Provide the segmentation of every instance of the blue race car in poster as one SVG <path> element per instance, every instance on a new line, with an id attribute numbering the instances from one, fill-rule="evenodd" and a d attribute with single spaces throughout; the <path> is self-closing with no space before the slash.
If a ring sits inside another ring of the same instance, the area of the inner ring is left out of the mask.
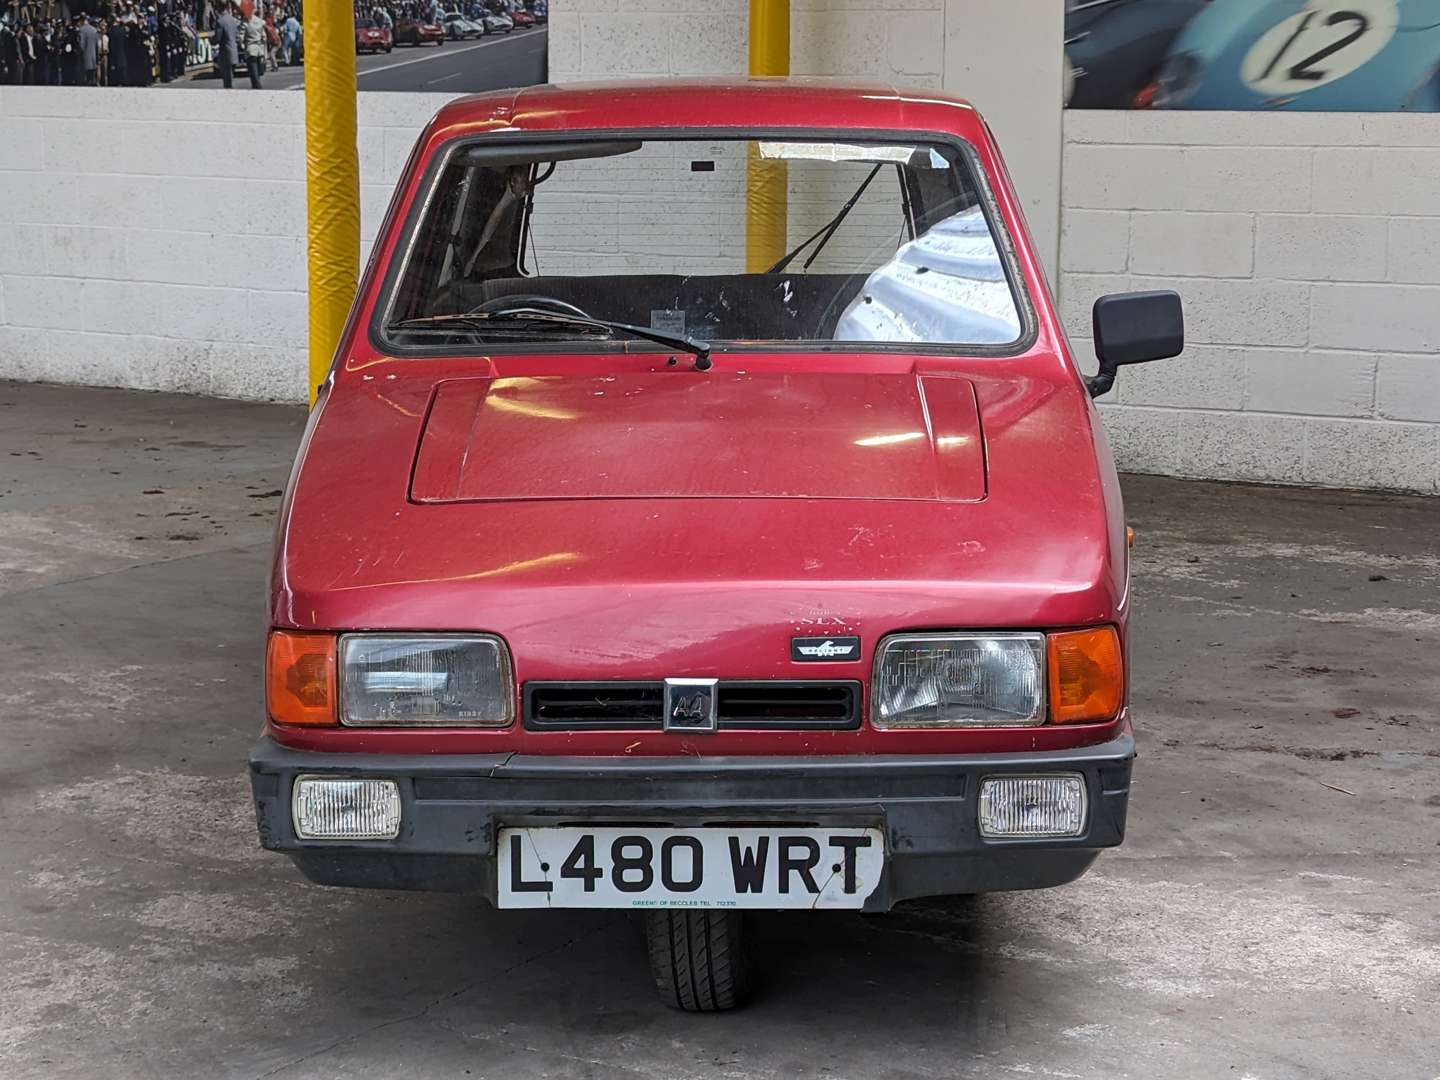
<path id="1" fill-rule="evenodd" d="M 1066 0 L 1065 25 L 1065 49 L 1067 70 L 1066 105 L 1072 108 L 1128 108 L 1147 103 L 1160 67 L 1175 37 L 1211 0 Z"/>
<path id="2" fill-rule="evenodd" d="M 1161 68 L 1151 103 L 1156 107 L 1227 110 L 1290 109 L 1324 111 L 1440 111 L 1440 0 L 1215 0 L 1177 35 Z"/>

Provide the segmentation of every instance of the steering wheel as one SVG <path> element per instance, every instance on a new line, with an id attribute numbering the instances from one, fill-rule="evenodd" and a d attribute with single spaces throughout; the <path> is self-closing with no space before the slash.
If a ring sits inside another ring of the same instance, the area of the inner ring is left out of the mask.
<path id="1" fill-rule="evenodd" d="M 470 314 L 491 314 L 519 308 L 546 306 L 562 313 L 589 319 L 594 318 L 579 307 L 564 300 L 539 294 L 519 293 L 492 298 L 471 309 Z"/>

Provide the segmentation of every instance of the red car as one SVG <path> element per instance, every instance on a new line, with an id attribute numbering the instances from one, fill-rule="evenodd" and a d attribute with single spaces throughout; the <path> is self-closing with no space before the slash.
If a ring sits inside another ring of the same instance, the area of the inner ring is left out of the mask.
<path id="1" fill-rule="evenodd" d="M 355 29 L 356 54 L 363 52 L 376 53 L 382 51 L 389 53 L 394 48 L 390 29 L 369 18 L 356 20 Z"/>
<path id="2" fill-rule="evenodd" d="M 395 22 L 393 36 L 395 43 L 417 46 L 426 43 L 432 42 L 438 46 L 443 46 L 447 34 L 443 26 L 424 20 L 401 18 Z"/>
<path id="3" fill-rule="evenodd" d="M 523 9 L 516 9 L 509 12 L 515 28 L 528 27 L 536 25 L 536 17 L 528 11 Z"/>
<path id="4" fill-rule="evenodd" d="M 320 390 L 283 503 L 271 578 L 265 732 L 249 759 L 261 839 L 324 885 L 467 891 L 505 908 L 625 908 L 644 915 L 655 979 L 666 1002 L 689 1011 L 729 1008 L 744 999 L 751 972 L 743 915 L 748 909 L 886 909 L 908 898 L 1063 885 L 1123 838 L 1133 753 L 1127 682 L 1128 552 L 1120 489 L 1092 397 L 1110 388 L 1119 366 L 1177 354 L 1184 334 L 1175 293 L 1124 294 L 1097 300 L 1094 329 L 1101 374 L 1086 379 L 1070 352 L 997 146 L 971 106 L 939 95 L 799 82 L 699 80 L 533 88 L 464 98 L 444 107 L 425 131 L 397 188 L 330 375 Z"/>

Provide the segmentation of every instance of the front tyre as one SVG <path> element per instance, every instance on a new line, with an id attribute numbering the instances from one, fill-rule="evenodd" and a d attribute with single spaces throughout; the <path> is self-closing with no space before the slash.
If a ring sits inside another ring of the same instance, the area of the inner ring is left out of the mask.
<path id="1" fill-rule="evenodd" d="M 693 1012 L 719 1012 L 742 1005 L 751 991 L 751 967 L 746 950 L 741 913 L 733 910 L 667 909 L 644 913 L 649 960 L 657 988 L 663 1002 L 679 1010 Z"/>

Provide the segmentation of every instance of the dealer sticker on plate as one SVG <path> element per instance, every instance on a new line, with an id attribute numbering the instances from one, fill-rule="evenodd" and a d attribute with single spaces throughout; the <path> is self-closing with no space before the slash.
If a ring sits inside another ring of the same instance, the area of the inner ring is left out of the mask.
<path id="1" fill-rule="evenodd" d="M 884 864 L 883 832 L 876 828 L 785 828 L 530 827 L 500 829 L 498 860 L 498 905 L 503 908 L 648 908 L 681 907 L 780 909 L 788 908 L 859 909 L 878 883 Z"/>

